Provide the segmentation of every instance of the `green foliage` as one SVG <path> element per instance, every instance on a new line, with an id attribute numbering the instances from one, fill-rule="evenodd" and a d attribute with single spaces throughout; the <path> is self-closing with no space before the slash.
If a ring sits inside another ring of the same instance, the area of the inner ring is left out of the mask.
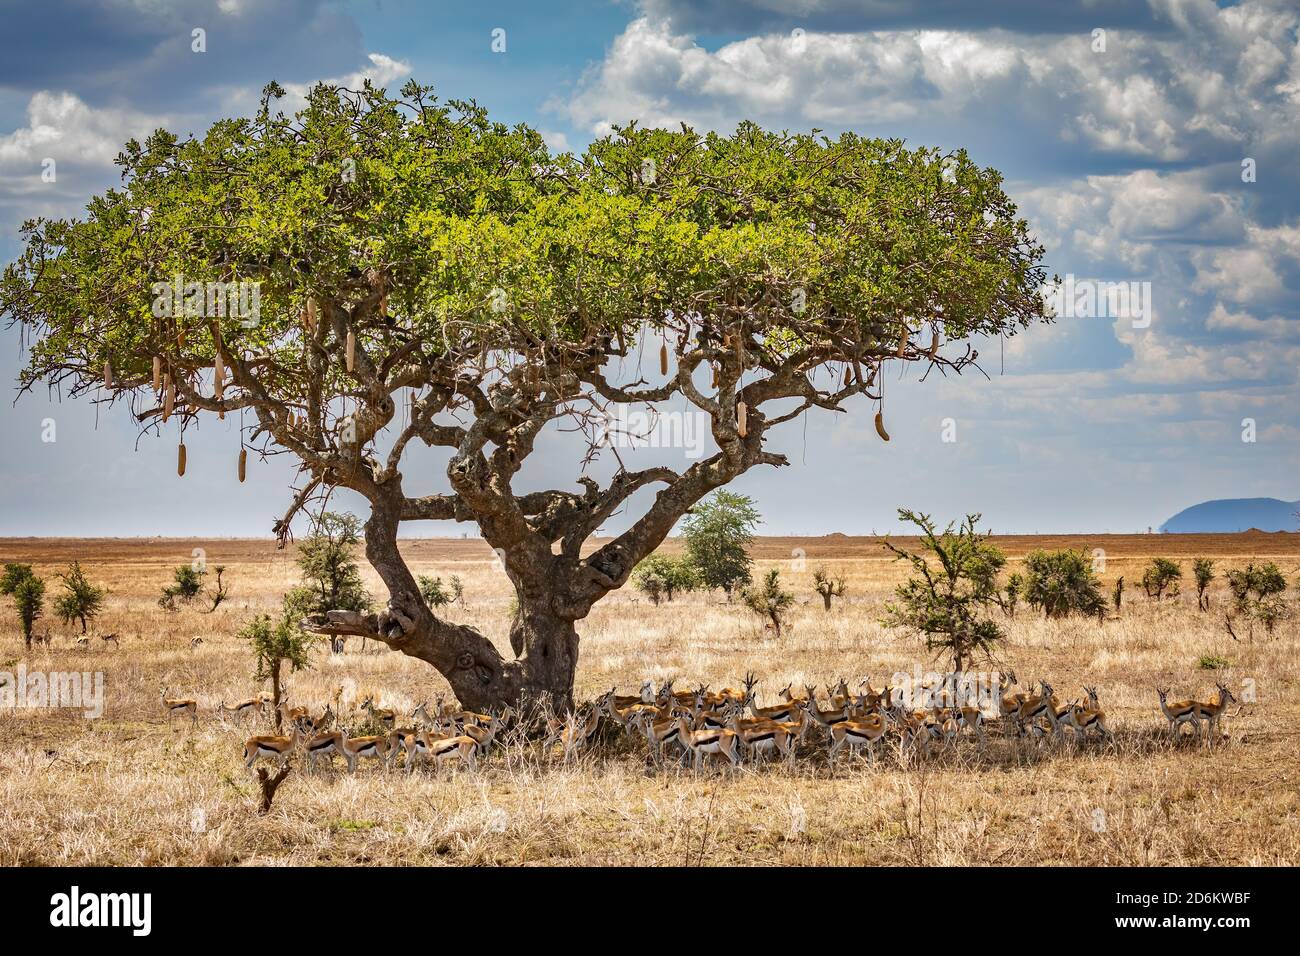
<path id="1" fill-rule="evenodd" d="M 94 619 L 102 610 L 106 590 L 90 584 L 79 563 L 74 561 L 65 572 L 58 574 L 65 592 L 56 599 L 54 606 L 55 613 L 65 625 L 80 620 L 82 634 L 86 633 L 89 621 Z"/>
<path id="2" fill-rule="evenodd" d="M 784 614 L 792 604 L 794 599 L 792 594 L 783 590 L 779 578 L 779 571 L 774 567 L 765 574 L 761 587 L 744 586 L 740 593 L 742 603 L 755 614 L 766 619 L 774 629 L 776 637 L 781 637 L 784 622 Z"/>
<path id="3" fill-rule="evenodd" d="M 814 591 L 822 597 L 825 611 L 831 610 L 833 597 L 843 597 L 846 586 L 844 575 L 831 575 L 824 565 L 814 569 L 813 578 Z"/>
<path id="4" fill-rule="evenodd" d="M 1198 664 L 1199 669 L 1208 670 L 1215 670 L 1226 669 L 1231 666 L 1231 662 L 1227 659 L 1221 656 L 1207 654 L 1200 657 Z"/>
<path id="5" fill-rule="evenodd" d="M 1202 610 L 1208 610 L 1209 604 L 1207 589 L 1216 576 L 1215 568 L 1216 560 L 1205 558 L 1196 558 L 1193 562 L 1193 573 L 1197 589 L 1198 608 Z"/>
<path id="6" fill-rule="evenodd" d="M 310 650 L 318 639 L 315 635 L 300 629 L 286 599 L 284 612 L 274 619 L 266 613 L 255 617 L 238 632 L 238 636 L 249 644 L 254 656 L 255 666 L 254 678 L 259 681 L 271 682 L 275 726 L 279 729 L 281 722 L 280 704 L 283 698 L 283 669 L 286 664 L 295 672 L 310 666 Z"/>
<path id="7" fill-rule="evenodd" d="M 761 519 L 750 498 L 740 494 L 720 490 L 695 506 L 682 524 L 688 559 L 697 574 L 700 585 L 708 589 L 720 588 L 731 598 L 735 589 L 750 584 L 752 560 L 748 552 L 754 536 L 754 530 Z"/>
<path id="8" fill-rule="evenodd" d="M 421 575 L 418 579 L 418 585 L 421 596 L 428 606 L 432 608 L 442 607 L 452 602 L 456 598 L 448 587 L 444 586 L 441 578 Z"/>
<path id="9" fill-rule="evenodd" d="M 929 650 L 943 650 L 951 655 L 954 670 L 961 670 L 978 652 L 987 655 L 1005 634 L 989 614 L 1002 600 L 997 577 L 1007 561 L 1003 553 L 975 529 L 981 515 L 968 515 L 959 526 L 951 522 L 940 533 L 929 515 L 899 509 L 899 520 L 918 526 L 922 548 L 914 552 L 898 547 L 886 538 L 883 545 L 895 555 L 895 559 L 909 561 L 915 574 L 895 589 L 897 601 L 885 603 L 884 627 L 903 628 L 923 635 Z"/>
<path id="10" fill-rule="evenodd" d="M 304 617 L 334 610 L 369 611 L 372 602 L 364 588 L 355 549 L 361 542 L 360 521 L 352 514 L 323 512 L 316 521 L 311 534 L 299 541 L 297 563 L 305 581 L 305 585 L 292 589 L 286 597 L 286 603 L 293 613 Z"/>
<path id="11" fill-rule="evenodd" d="M 1009 575 L 1001 596 L 1001 604 L 1005 613 L 1010 617 L 1014 617 L 1024 591 L 1025 583 L 1023 576 L 1017 572 Z"/>
<path id="12" fill-rule="evenodd" d="M 173 584 L 163 587 L 158 604 L 168 611 L 175 611 L 177 599 L 186 604 L 191 603 L 203 590 L 203 573 L 192 565 L 177 566 L 173 572 Z"/>
<path id="13" fill-rule="evenodd" d="M 1100 583 L 1093 570 L 1090 558 L 1082 552 L 1067 549 L 1049 552 L 1041 550 L 1030 553 L 1025 560 L 1025 600 L 1031 606 L 1042 610 L 1048 618 L 1062 618 L 1075 613 L 1091 616 L 1101 616 L 1106 606 Z"/>
<path id="14" fill-rule="evenodd" d="M 295 671 L 307 668 L 309 664 L 309 653 L 316 640 L 315 636 L 300 629 L 288 614 L 282 614 L 273 619 L 269 614 L 260 614 L 255 617 L 238 632 L 238 636 L 250 645 L 256 664 L 255 679 L 261 681 L 270 679 L 273 671 L 280 663 L 287 664 Z"/>
<path id="15" fill-rule="evenodd" d="M 22 581 L 34 576 L 31 565 L 19 563 L 5 563 L 3 573 L 0 577 L 0 594 L 7 595 L 13 595 Z"/>
<path id="16" fill-rule="evenodd" d="M 700 584 L 700 577 L 692 562 L 686 557 L 678 559 L 656 553 L 651 555 L 639 563 L 633 574 L 633 585 L 648 596 L 653 604 L 659 604 L 661 599 L 671 601 L 676 593 L 694 590 Z"/>
<path id="17" fill-rule="evenodd" d="M 30 646 L 32 638 L 32 631 L 35 621 L 40 618 L 44 610 L 45 582 L 32 573 L 30 566 L 9 564 L 5 568 L 4 580 L 0 582 L 0 591 L 12 595 L 19 618 L 25 643 Z"/>
<path id="18" fill-rule="evenodd" d="M 994 170 L 978 167 L 966 155 L 845 133 L 837 138 L 766 131 L 747 121 L 730 134 L 617 126 L 580 156 L 550 153 L 540 133 L 526 126 L 497 123 L 470 101 L 439 102 L 430 89 L 409 82 L 395 98 L 367 84 L 358 91 L 319 84 L 294 117 L 274 109 L 284 89 L 271 83 L 255 116 L 221 120 L 196 138 L 163 131 L 127 143 L 119 157 L 122 185 L 90 200 L 84 220 L 38 219 L 24 226 L 25 250 L 0 279 L 0 310 L 39 333 L 23 383 L 85 365 L 85 388 L 110 358 L 126 388 L 147 388 L 153 354 L 184 369 L 210 364 L 214 348 L 203 319 L 181 317 L 174 325 L 196 332 L 180 340 L 151 319 L 151 284 L 178 274 L 195 283 L 252 279 L 261 283 L 261 318 L 250 328 L 227 316 L 220 333 L 230 351 L 267 353 L 269 368 L 292 369 L 303 359 L 297 318 L 308 294 L 344 304 L 358 296 L 358 276 L 382 268 L 394 289 L 392 311 L 409 321 L 412 340 L 436 344 L 464 334 L 477 338 L 472 352 L 542 335 L 579 343 L 600 330 L 631 330 L 666 311 L 724 314 L 738 290 L 770 292 L 764 308 L 777 326 L 796 320 L 834 324 L 854 315 L 865 333 L 893 338 L 907 316 L 941 323 L 945 339 L 1015 332 L 1043 316 L 1041 253 Z M 301 401 L 299 378 L 277 373 L 262 382 L 275 401 Z M 368 352 L 388 334 L 379 316 L 359 323 L 359 345 Z M 327 398 L 350 388 L 340 368 L 331 372 Z M 789 305 L 795 288 L 806 289 L 806 305 Z M 509 290 L 503 307 L 493 310 L 497 290 Z"/>
<path id="19" fill-rule="evenodd" d="M 1246 616 L 1251 639 L 1255 623 L 1263 624 L 1268 635 L 1272 635 L 1278 623 L 1291 615 L 1283 596 L 1287 588 L 1286 578 L 1274 562 L 1268 562 L 1258 565 L 1251 561 L 1244 569 L 1229 570 L 1226 575 L 1233 602 L 1233 616 Z M 1232 633 L 1231 617 L 1228 622 L 1229 633 Z"/>
<path id="20" fill-rule="evenodd" d="M 1178 592 L 1177 582 L 1181 580 L 1182 572 L 1180 565 L 1165 558 L 1155 557 L 1143 572 L 1142 583 L 1144 590 L 1148 597 L 1154 597 L 1158 601 L 1162 599 L 1166 591 L 1172 587 L 1169 596 L 1176 596 Z"/>

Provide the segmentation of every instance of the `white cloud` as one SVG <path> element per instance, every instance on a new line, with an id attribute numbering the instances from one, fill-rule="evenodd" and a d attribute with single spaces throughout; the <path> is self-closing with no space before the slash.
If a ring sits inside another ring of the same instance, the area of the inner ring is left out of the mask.
<path id="1" fill-rule="evenodd" d="M 90 107 L 77 96 L 69 92 L 42 91 L 33 95 L 28 104 L 26 125 L 0 136 L 0 170 L 16 173 L 26 166 L 39 175 L 39 165 L 44 158 L 52 157 L 61 165 L 110 165 L 127 139 L 145 135 L 167 121 L 162 118 L 125 110 Z"/>

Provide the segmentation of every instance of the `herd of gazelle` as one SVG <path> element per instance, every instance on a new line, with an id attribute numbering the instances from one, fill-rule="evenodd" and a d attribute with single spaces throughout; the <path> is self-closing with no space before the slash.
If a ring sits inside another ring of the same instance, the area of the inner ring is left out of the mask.
<path id="1" fill-rule="evenodd" d="M 603 724 L 610 723 L 637 739 L 644 737 L 657 764 L 671 752 L 699 769 L 707 758 L 720 758 L 735 766 L 769 756 L 793 762 L 798 746 L 814 735 L 824 739 L 830 766 L 842 750 L 853 754 L 865 750 L 874 764 L 876 746 L 883 740 L 895 741 L 905 751 L 951 745 L 966 735 L 984 746 L 988 724 L 999 724 L 1003 733 L 1022 738 L 1063 738 L 1068 730 L 1078 743 L 1095 733 L 1101 740 L 1113 737 L 1095 687 L 1084 686 L 1084 697 L 1062 704 L 1049 683 L 1041 680 L 1036 688 L 1013 692 L 1014 676 L 1000 678 L 996 716 L 968 703 L 918 708 L 906 705 L 904 694 L 887 686 L 877 692 L 865 679 L 852 691 L 844 679 L 826 689 L 825 708 L 811 685 L 798 695 L 787 684 L 776 703 L 760 707 L 755 696 L 756 679 L 747 674 L 742 687 L 711 692 L 706 685 L 693 691 L 674 691 L 671 681 L 657 690 L 646 680 L 637 695 L 617 696 L 614 688 L 571 715 L 545 717 L 544 751 L 550 753 L 558 746 L 566 761 L 596 741 Z M 461 764 L 474 771 L 499 732 L 514 717 L 509 707 L 501 714 L 475 714 L 438 701 L 432 709 L 422 702 L 405 722 L 394 709 L 378 707 L 370 697 L 360 707 L 384 732 L 354 737 L 346 726 L 336 726 L 341 688 L 319 714 L 282 700 L 280 712 L 291 733 L 249 737 L 243 752 L 248 767 L 261 758 L 283 765 L 300 750 L 310 771 L 341 756 L 351 774 L 364 757 L 390 771 L 402 757 L 409 773 L 422 764 Z M 1167 689 L 1157 688 L 1160 707 L 1175 738 L 1188 723 L 1198 738 L 1204 726 L 1207 747 L 1220 735 L 1220 721 L 1234 695 L 1220 683 L 1209 699 L 1168 700 Z M 263 715 L 274 708 L 268 694 L 228 705 L 223 700 L 216 709 L 217 716 L 242 720 Z M 161 698 L 169 719 L 183 716 L 196 723 L 199 709 L 195 699 L 170 697 L 164 687 Z"/>

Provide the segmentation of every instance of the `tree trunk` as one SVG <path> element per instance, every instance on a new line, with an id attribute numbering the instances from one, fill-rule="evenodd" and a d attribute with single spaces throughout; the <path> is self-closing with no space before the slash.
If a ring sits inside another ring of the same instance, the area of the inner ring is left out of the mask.
<path id="1" fill-rule="evenodd" d="M 832 595 L 829 593 L 823 593 L 822 595 L 824 603 L 824 610 L 828 612 L 832 609 Z"/>
<path id="2" fill-rule="evenodd" d="M 397 544 L 398 506 L 382 499 L 372 502 L 372 513 L 365 526 L 366 557 L 389 589 L 388 606 L 377 615 L 335 610 L 327 613 L 328 624 L 320 625 L 325 633 L 352 634 L 377 639 L 392 648 L 431 664 L 445 677 L 461 706 L 472 711 L 499 711 L 509 704 L 523 709 L 547 703 L 559 712 L 573 709 L 573 682 L 578 656 L 578 639 L 573 612 L 566 616 L 558 612 L 557 575 L 541 573 L 532 576 L 534 584 L 526 588 L 516 581 L 520 611 L 511 627 L 510 642 L 517 658 L 507 662 L 489 639 L 470 625 L 450 623 L 437 617 L 420 596 L 418 585 L 401 555 Z"/>
<path id="3" fill-rule="evenodd" d="M 272 662 L 271 671 L 274 723 L 277 734 L 281 731 L 282 714 L 281 709 L 281 681 L 280 677 L 281 661 L 277 659 Z"/>

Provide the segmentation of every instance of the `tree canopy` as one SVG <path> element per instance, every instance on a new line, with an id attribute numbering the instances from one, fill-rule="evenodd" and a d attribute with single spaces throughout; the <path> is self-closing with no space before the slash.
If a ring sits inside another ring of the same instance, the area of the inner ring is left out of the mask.
<path id="1" fill-rule="evenodd" d="M 302 478 L 276 528 L 284 541 L 295 513 L 342 486 L 370 500 L 366 553 L 390 592 L 388 606 L 377 613 L 332 609 L 320 630 L 372 636 L 439 667 L 466 706 L 489 706 L 535 690 L 567 697 L 578 650 L 573 623 L 627 579 L 697 501 L 757 465 L 785 465 L 786 457 L 763 448 L 768 431 L 814 407 L 837 411 L 855 394 L 880 401 L 886 363 L 916 363 L 961 371 L 978 358 L 971 338 L 1014 334 L 1044 316 L 1042 254 L 994 171 L 966 156 L 882 139 L 768 131 L 744 122 L 730 135 L 622 126 L 578 154 L 552 154 L 536 130 L 494 122 L 473 102 L 446 102 L 412 81 L 395 98 L 378 89 L 319 85 L 291 117 L 275 107 L 283 90 L 271 83 L 255 116 L 222 120 L 197 138 L 159 131 L 121 153 L 122 185 L 90 200 L 85 218 L 24 223 L 25 250 L 0 279 L 0 310 L 23 329 L 31 351 L 19 384 L 129 406 L 144 431 L 184 430 L 204 415 L 240 415 L 241 453 L 294 456 Z M 522 492 L 512 484 L 546 425 L 564 419 L 595 438 L 613 408 L 662 405 L 675 398 L 708 415 L 716 451 L 684 468 L 619 469 L 606 484 L 575 475 L 579 488 Z M 398 524 L 427 518 L 475 522 L 502 558 L 522 606 L 511 638 L 522 659 L 506 663 L 480 634 L 436 617 L 395 548 Z M 409 487 L 401 462 L 412 442 L 448 451 L 444 488 Z M 584 557 L 582 544 L 640 488 L 662 485 L 653 503 L 622 532 Z M 650 382 L 634 368 L 642 348 L 663 350 L 661 374 Z"/>

